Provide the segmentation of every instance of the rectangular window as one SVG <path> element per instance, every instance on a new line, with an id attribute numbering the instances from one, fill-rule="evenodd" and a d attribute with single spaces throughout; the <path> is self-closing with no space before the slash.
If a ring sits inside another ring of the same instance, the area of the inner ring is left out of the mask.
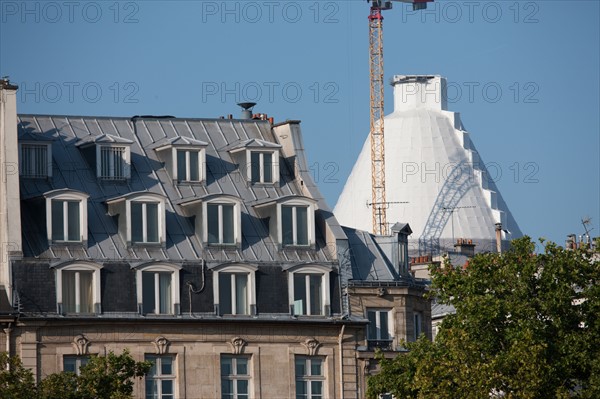
<path id="1" fill-rule="evenodd" d="M 368 346 L 370 350 L 377 348 L 384 350 L 392 350 L 392 336 L 390 333 L 390 310 L 371 309 L 367 311 L 367 317 L 369 321 L 367 332 Z"/>
<path id="2" fill-rule="evenodd" d="M 200 158 L 200 151 L 192 150 L 177 150 L 177 181 L 190 181 L 195 182 L 201 180 L 200 165 L 201 167 Z"/>
<path id="3" fill-rule="evenodd" d="M 234 208 L 234 204 L 207 204 L 207 222 L 208 244 L 235 244 Z"/>
<path id="4" fill-rule="evenodd" d="M 273 183 L 273 154 L 265 152 L 251 152 L 251 183 Z"/>
<path id="5" fill-rule="evenodd" d="M 66 270 L 61 272 L 62 278 L 62 300 L 63 312 L 68 313 L 93 313 L 93 272 L 84 270 L 78 271 L 70 270 Z"/>
<path id="6" fill-rule="evenodd" d="M 145 386 L 146 390 L 146 399 L 175 399 L 175 385 L 176 377 L 174 367 L 174 358 L 170 356 L 160 356 L 146 355 L 145 360 L 153 363 L 153 366 L 146 376 Z"/>
<path id="7" fill-rule="evenodd" d="M 222 399 L 249 399 L 249 386 L 250 382 L 249 367 L 249 360 L 247 357 L 237 356 L 221 356 L 221 395 Z"/>
<path id="8" fill-rule="evenodd" d="M 172 273 L 168 272 L 142 272 L 142 290 L 143 312 L 145 314 L 172 314 L 172 290 L 171 286 L 172 282 Z"/>
<path id="9" fill-rule="evenodd" d="M 294 245 L 303 246 L 309 244 L 308 235 L 308 207 L 304 206 L 282 206 L 282 245 Z"/>
<path id="10" fill-rule="evenodd" d="M 133 202 L 131 204 L 131 239 L 132 243 L 160 243 L 159 224 L 159 203 Z"/>
<path id="11" fill-rule="evenodd" d="M 297 356 L 295 362 L 296 399 L 322 399 L 323 397 L 324 374 L 323 369 L 323 359 L 314 357 L 303 357 Z"/>
<path id="12" fill-rule="evenodd" d="M 322 315 L 322 275 L 318 274 L 306 274 L 294 273 L 294 301 L 293 306 L 295 315 Z"/>
<path id="13" fill-rule="evenodd" d="M 242 273 L 221 273 L 219 275 L 219 310 L 220 314 L 249 314 L 248 297 L 248 274 Z"/>
<path id="14" fill-rule="evenodd" d="M 421 313 L 415 311 L 414 316 L 414 340 L 417 340 L 422 333 L 423 333 L 422 326 L 422 317 Z"/>
<path id="15" fill-rule="evenodd" d="M 71 372 L 80 375 L 80 368 L 86 365 L 89 360 L 89 356 L 63 356 L 63 372 Z"/>
<path id="16" fill-rule="evenodd" d="M 126 169 L 126 147 L 112 147 L 104 146 L 100 148 L 100 179 L 107 179 L 118 180 L 127 178 L 125 173 Z"/>
<path id="17" fill-rule="evenodd" d="M 58 200 L 52 200 L 52 241 L 73 241 L 77 242 L 82 240 L 81 231 L 80 208 L 80 201 Z"/>
<path id="18" fill-rule="evenodd" d="M 48 159 L 48 145 L 30 144 L 21 144 L 21 158 L 20 160 L 21 176 L 29 178 L 45 178 L 49 176 L 48 171 L 49 166 Z"/>

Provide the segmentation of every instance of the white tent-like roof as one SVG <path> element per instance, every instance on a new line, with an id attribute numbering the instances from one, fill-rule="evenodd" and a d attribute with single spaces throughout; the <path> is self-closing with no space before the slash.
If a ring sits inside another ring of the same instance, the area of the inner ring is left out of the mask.
<path id="1" fill-rule="evenodd" d="M 385 117 L 385 145 L 387 220 L 390 226 L 399 221 L 410 223 L 413 232 L 410 243 L 411 253 L 429 254 L 452 249 L 455 242 L 460 238 L 471 240 L 476 244 L 476 252 L 495 250 L 495 223 L 502 223 L 502 239 L 506 241 L 523 235 L 497 188 L 484 163 L 463 126 L 459 114 L 447 110 L 446 79 L 440 76 L 413 76 L 395 75 L 391 81 L 394 88 L 394 112 Z M 368 205 L 371 201 L 371 161 L 370 138 L 367 139 L 333 211 L 341 224 L 364 230 L 372 231 L 372 210 Z"/>

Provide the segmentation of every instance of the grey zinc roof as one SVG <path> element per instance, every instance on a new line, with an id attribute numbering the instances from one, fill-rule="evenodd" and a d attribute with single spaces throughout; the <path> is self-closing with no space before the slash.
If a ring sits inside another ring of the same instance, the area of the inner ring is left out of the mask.
<path id="1" fill-rule="evenodd" d="M 380 243 L 375 240 L 373 235 L 367 232 L 343 226 L 343 230 L 348 238 L 352 270 L 352 280 L 382 281 L 397 280 L 399 277 L 382 248 Z M 391 240 L 391 236 L 383 236 L 382 239 L 387 240 Z"/>
<path id="2" fill-rule="evenodd" d="M 53 139 L 53 177 L 49 179 L 21 179 L 22 216 L 24 256 L 45 259 L 92 259 L 103 260 L 120 259 L 128 261 L 160 260 L 179 261 L 204 259 L 210 262 L 245 261 L 274 262 L 332 262 L 320 231 L 316 231 L 317 249 L 279 249 L 268 235 L 268 223 L 255 212 L 253 205 L 286 196 L 303 195 L 300 187 L 290 176 L 290 170 L 285 170 L 276 186 L 250 185 L 228 151 L 232 145 L 246 145 L 249 141 L 269 143 L 278 146 L 268 121 L 251 120 L 154 118 L 92 117 L 31 115 L 19 115 L 19 133 Z M 116 217 L 109 216 L 106 201 L 140 190 L 165 196 L 167 238 L 166 247 L 127 247 L 119 235 Z M 184 215 L 179 204 L 194 199 L 216 194 L 232 195 L 242 199 L 242 248 L 204 247 L 194 232 L 194 221 Z M 36 200 L 47 191 L 68 188 L 88 193 L 88 246 L 49 247 L 46 234 L 44 209 Z M 179 184 L 174 182 L 157 156 L 155 149 L 158 145 L 179 140 L 197 140 L 209 144 L 206 149 L 207 179 L 206 184 Z M 103 182 L 96 179 L 94 166 L 89 164 L 77 144 L 96 141 L 102 139 L 125 143 L 131 142 L 131 178 L 123 182 Z M 282 168 L 287 168 L 286 162 L 280 162 Z"/>

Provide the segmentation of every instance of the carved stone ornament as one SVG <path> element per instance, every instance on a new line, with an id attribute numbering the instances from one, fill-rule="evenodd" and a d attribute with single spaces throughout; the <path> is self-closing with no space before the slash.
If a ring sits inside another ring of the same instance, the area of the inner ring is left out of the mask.
<path id="1" fill-rule="evenodd" d="M 164 337 L 163 336 L 159 336 L 152 342 L 155 347 L 156 351 L 156 354 L 161 355 L 165 354 L 168 350 L 168 346 L 170 345 L 170 341 Z"/>
<path id="2" fill-rule="evenodd" d="M 317 354 L 318 350 L 321 345 L 317 339 L 313 338 L 309 338 L 302 342 L 301 344 L 306 347 L 308 356 L 314 356 Z"/>
<path id="3" fill-rule="evenodd" d="M 90 345 L 90 341 L 83 335 L 81 334 L 74 337 L 72 344 L 78 356 L 79 355 L 87 355 L 88 353 L 88 346 Z"/>
<path id="4" fill-rule="evenodd" d="M 237 355 L 243 353 L 244 348 L 247 344 L 247 341 L 240 337 L 236 337 L 232 339 L 229 343 L 232 348 L 232 353 Z"/>

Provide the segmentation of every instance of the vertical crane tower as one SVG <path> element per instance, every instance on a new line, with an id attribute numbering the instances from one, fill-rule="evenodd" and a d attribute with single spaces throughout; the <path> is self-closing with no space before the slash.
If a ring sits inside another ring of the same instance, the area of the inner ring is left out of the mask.
<path id="1" fill-rule="evenodd" d="M 385 171 L 384 113 L 384 90 L 383 35 L 383 20 L 382 11 L 392 9 L 392 1 L 376 0 L 366 0 L 371 3 L 369 19 L 369 47 L 370 69 L 370 129 L 371 151 L 372 199 L 372 210 L 373 234 L 388 235 L 388 227 L 386 211 L 389 204 L 386 200 Z M 392 0 L 413 4 L 413 10 L 425 9 L 431 0 Z"/>

